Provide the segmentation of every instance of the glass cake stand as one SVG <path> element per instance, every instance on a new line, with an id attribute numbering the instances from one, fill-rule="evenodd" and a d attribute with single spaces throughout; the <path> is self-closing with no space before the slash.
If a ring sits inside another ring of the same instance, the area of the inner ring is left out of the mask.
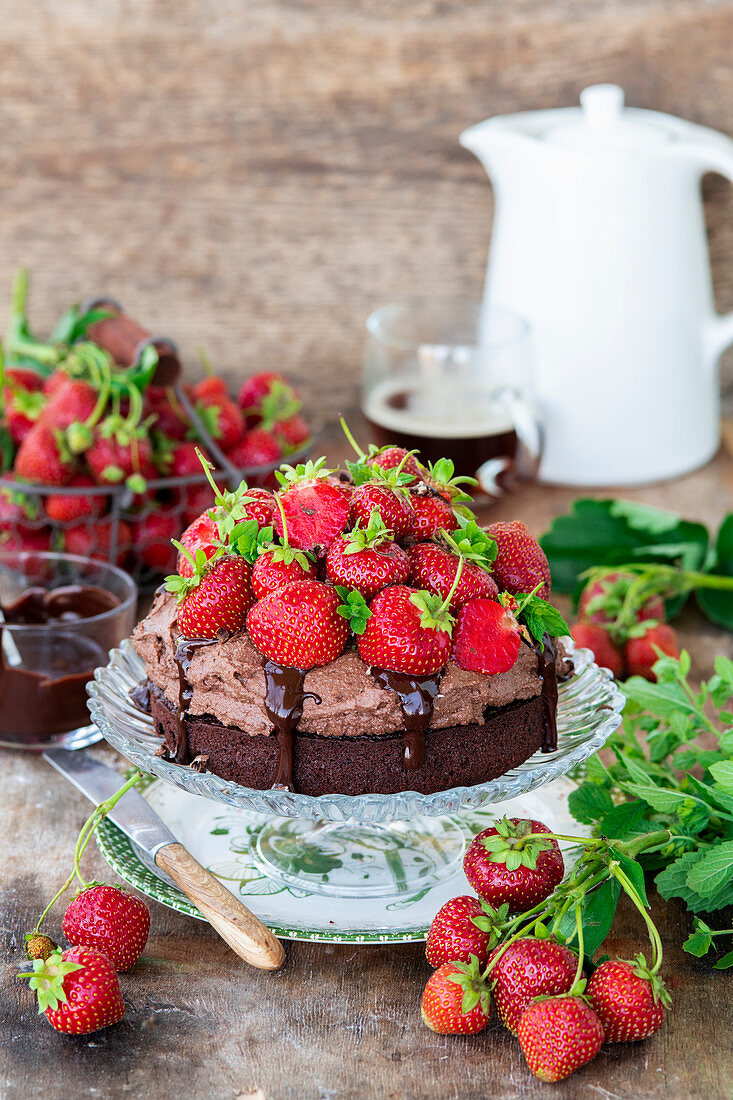
<path id="1" fill-rule="evenodd" d="M 265 875 L 285 885 L 312 893 L 348 898 L 385 897 L 394 894 L 397 879 L 402 892 L 426 889 L 455 874 L 465 851 L 467 833 L 460 823 L 460 813 L 515 799 L 570 771 L 600 749 L 620 723 L 624 699 L 609 671 L 595 664 L 588 649 L 574 649 L 571 639 L 564 640 L 567 650 L 573 653 L 575 673 L 558 688 L 558 749 L 549 753 L 538 753 L 497 779 L 471 787 L 458 787 L 428 795 L 415 792 L 353 796 L 334 794 L 315 797 L 286 791 L 249 789 L 206 772 L 201 773 L 154 755 L 162 743 L 150 718 L 132 703 L 129 692 L 145 675 L 144 665 L 128 640 L 110 654 L 109 665 L 96 669 L 94 682 L 88 685 L 90 713 L 105 739 L 139 769 L 185 791 L 255 814 L 267 815 L 268 823 L 253 833 L 251 856 Z"/>

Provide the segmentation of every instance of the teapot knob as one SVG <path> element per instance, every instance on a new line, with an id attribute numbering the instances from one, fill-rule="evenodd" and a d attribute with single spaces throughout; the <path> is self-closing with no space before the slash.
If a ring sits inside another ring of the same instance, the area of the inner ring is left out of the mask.
<path id="1" fill-rule="evenodd" d="M 619 120 L 624 108 L 624 92 L 622 88 L 613 84 L 597 84 L 587 87 L 581 92 L 579 97 L 585 121 L 592 126 L 614 124 Z"/>

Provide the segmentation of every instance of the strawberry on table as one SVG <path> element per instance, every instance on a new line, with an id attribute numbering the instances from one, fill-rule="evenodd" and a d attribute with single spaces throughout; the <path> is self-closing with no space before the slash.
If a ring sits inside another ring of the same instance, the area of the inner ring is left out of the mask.
<path id="1" fill-rule="evenodd" d="M 653 682 L 656 678 L 652 669 L 659 657 L 657 650 L 669 656 L 677 658 L 680 654 L 678 637 L 673 627 L 665 623 L 656 623 L 645 627 L 642 625 L 637 628 L 641 631 L 637 636 L 630 636 L 625 643 L 623 653 L 628 676 L 639 675 Z"/>
<path id="2" fill-rule="evenodd" d="M 512 614 L 503 604 L 487 598 L 471 598 L 459 609 L 453 634 L 452 656 L 456 664 L 462 669 L 492 675 L 507 671 L 513 667 L 517 658 L 521 641 L 521 633 L 517 622 Z"/>
<path id="3" fill-rule="evenodd" d="M 329 549 L 326 559 L 327 577 L 335 584 L 342 585 L 356 589 L 368 600 L 388 584 L 402 584 L 407 580 L 409 569 L 409 559 L 404 550 L 392 541 L 390 532 L 383 522 L 377 509 L 371 513 L 368 525 L 364 528 L 358 524 L 349 532 L 336 539 Z"/>
<path id="4" fill-rule="evenodd" d="M 539 821 L 504 817 L 495 827 L 487 828 L 475 836 L 464 857 L 463 868 L 469 882 L 481 898 L 496 908 L 507 903 L 511 912 L 524 912 L 549 897 L 564 876 L 564 861 L 556 840 L 533 835 L 549 833 L 548 828 Z"/>
<path id="5" fill-rule="evenodd" d="M 493 565 L 493 572 L 499 587 L 513 594 L 532 592 L 537 586 L 541 585 L 536 594 L 545 599 L 550 598 L 551 580 L 549 565 L 545 554 L 538 542 L 530 533 L 525 524 L 520 521 L 502 522 L 490 524 L 485 531 L 497 543 L 497 555 Z"/>
<path id="6" fill-rule="evenodd" d="M 456 961 L 470 963 L 472 955 L 476 957 L 480 966 L 485 968 L 491 948 L 496 944 L 496 935 L 492 934 L 494 927 L 493 910 L 473 896 L 464 895 L 448 900 L 438 911 L 431 924 L 426 941 L 426 957 L 431 966 L 437 968 L 443 963 Z"/>
<path id="7" fill-rule="evenodd" d="M 305 670 L 330 663 L 340 655 L 347 641 L 349 625 L 338 609 L 342 606 L 342 599 L 335 589 L 318 581 L 308 579 L 287 584 L 258 601 L 251 609 L 247 618 L 247 629 L 252 641 L 264 656 L 284 666 Z"/>
<path id="8" fill-rule="evenodd" d="M 264 466 L 272 466 L 279 462 L 283 455 L 283 450 L 280 442 L 268 431 L 263 428 L 255 428 L 249 432 L 232 447 L 227 452 L 227 457 L 232 464 L 240 469 L 249 469 Z"/>
<path id="9" fill-rule="evenodd" d="M 530 937 L 524 937 L 516 940 L 504 949 L 498 948 L 493 951 L 489 961 L 498 959 L 490 969 L 494 1000 L 499 1018 L 508 1031 L 516 1032 L 522 1013 L 536 997 L 556 995 L 569 992 L 575 983 L 578 959 L 569 948 L 551 939 L 542 940 Z"/>
<path id="10" fill-rule="evenodd" d="M 594 971 L 588 983 L 586 994 L 602 1023 L 606 1042 L 624 1042 L 642 1040 L 653 1034 L 660 1028 L 665 1016 L 665 1008 L 671 1004 L 671 999 L 660 977 L 649 970 L 643 955 L 638 955 L 634 961 L 609 960 L 601 963 Z"/>
<path id="11" fill-rule="evenodd" d="M 597 1015 L 582 997 L 574 996 L 559 996 L 536 1001 L 523 1012 L 517 1028 L 517 1035 L 530 1070 L 542 1081 L 555 1082 L 565 1078 L 590 1061 L 597 1055 L 604 1041 L 603 1027 Z"/>
<path id="12" fill-rule="evenodd" d="M 310 461 L 297 467 L 283 466 L 276 475 L 282 487 L 278 495 L 283 510 L 274 515 L 276 532 L 281 536 L 283 532 L 282 517 L 286 520 L 290 544 L 298 549 L 313 551 L 318 556 L 322 555 L 346 528 L 349 521 L 349 503 L 344 493 L 326 480 L 333 471 L 325 469 L 325 459 L 320 459 L 315 463 Z"/>
<path id="13" fill-rule="evenodd" d="M 575 624 L 571 629 L 571 634 L 577 646 L 590 649 L 597 664 L 602 667 L 609 669 L 615 677 L 621 677 L 624 672 L 624 659 L 622 653 L 614 644 L 607 630 L 597 622 L 588 622 L 582 621 Z"/>
<path id="14" fill-rule="evenodd" d="M 444 667 L 450 655 L 452 619 L 440 597 L 425 591 L 402 585 L 392 585 L 380 591 L 371 602 L 369 607 L 370 615 L 363 633 L 357 637 L 358 652 L 366 663 L 383 669 L 417 675 L 432 675 Z"/>
<path id="15" fill-rule="evenodd" d="M 489 1022 L 491 1011 L 491 998 L 488 984 L 481 976 L 478 961 L 475 956 L 468 963 L 451 961 L 442 964 L 429 978 L 423 994 L 421 1012 L 423 1021 L 431 1030 L 441 1034 L 474 1034 L 483 1030 Z"/>
<path id="16" fill-rule="evenodd" d="M 150 926 L 150 913 L 144 902 L 121 888 L 109 885 L 92 885 L 79 893 L 67 907 L 63 920 L 63 933 L 70 944 L 94 948 L 104 954 L 118 972 L 130 969 L 140 956 L 147 940 Z"/>
<path id="17" fill-rule="evenodd" d="M 30 978 L 30 988 L 37 993 L 39 1009 L 57 1031 L 76 1035 L 87 1034 L 117 1023 L 124 1015 L 124 1005 L 116 972 L 106 955 L 90 946 L 74 946 L 62 951 L 55 951 L 44 960 L 39 958 L 34 962 L 33 973 L 20 975 Z"/>
<path id="18" fill-rule="evenodd" d="M 252 567 L 243 557 L 223 556 L 196 567 L 191 577 L 169 576 L 166 582 L 167 589 L 176 595 L 179 602 L 178 623 L 183 637 L 195 639 L 215 638 L 221 633 L 232 634 L 244 628 L 248 611 L 255 601 L 251 583 Z"/>

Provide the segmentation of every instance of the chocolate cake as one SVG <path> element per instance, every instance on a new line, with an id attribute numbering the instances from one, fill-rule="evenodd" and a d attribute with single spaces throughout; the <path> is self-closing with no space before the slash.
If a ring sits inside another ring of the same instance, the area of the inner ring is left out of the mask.
<path id="1" fill-rule="evenodd" d="M 133 633 L 134 646 L 147 667 L 150 712 L 170 758 L 255 789 L 269 789 L 287 777 L 293 789 L 309 795 L 383 793 L 414 790 L 425 793 L 488 781 L 517 766 L 539 749 L 554 749 L 556 674 L 566 675 L 569 667 L 559 644 L 557 659 L 551 642 L 541 654 L 538 647 L 524 643 L 511 670 L 492 676 L 466 671 L 450 660 L 440 676 L 411 678 L 369 668 L 352 649 L 329 664 L 309 671 L 301 678 L 263 658 L 244 631 L 224 640 L 182 640 L 177 625 L 177 603 L 171 594 L 159 591 L 150 612 Z M 287 713 L 288 692 L 303 714 L 293 732 L 290 757 L 282 762 L 277 730 Z"/>

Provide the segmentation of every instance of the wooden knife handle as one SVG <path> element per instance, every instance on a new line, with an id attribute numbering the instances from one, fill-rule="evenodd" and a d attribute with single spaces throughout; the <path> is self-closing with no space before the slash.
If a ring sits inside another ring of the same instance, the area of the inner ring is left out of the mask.
<path id="1" fill-rule="evenodd" d="M 238 955 L 253 966 L 265 970 L 278 970 L 286 960 L 283 946 L 269 929 L 207 870 L 179 843 L 171 843 L 159 849 L 155 856 L 155 863 L 170 876 L 221 936 Z"/>

